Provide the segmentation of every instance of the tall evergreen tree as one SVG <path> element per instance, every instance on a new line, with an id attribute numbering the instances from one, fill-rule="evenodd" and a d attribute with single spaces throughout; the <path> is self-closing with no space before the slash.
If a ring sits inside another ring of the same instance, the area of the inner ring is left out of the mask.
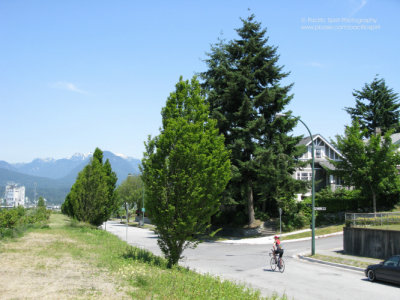
<path id="1" fill-rule="evenodd" d="M 248 221 L 249 225 L 255 221 L 254 206 L 264 202 L 263 209 L 266 210 L 266 203 L 277 211 L 276 204 L 279 198 L 290 198 L 299 183 L 290 175 L 294 172 L 297 162 L 296 158 L 305 150 L 296 147 L 301 138 L 287 135 L 293 129 L 297 122 L 296 118 L 290 118 L 290 111 L 287 118 L 275 119 L 276 114 L 283 111 L 293 96 L 288 94 L 293 84 L 281 86 L 280 81 L 288 76 L 278 64 L 277 48 L 269 45 L 266 35 L 266 29 L 262 29 L 260 23 L 255 21 L 256 16 L 252 15 L 246 19 L 242 19 L 243 26 L 236 30 L 240 38 L 227 42 L 221 41 L 212 47 L 207 60 L 208 70 L 202 74 L 212 117 L 217 119 L 220 132 L 224 134 L 226 147 L 232 152 L 232 179 L 225 194 L 225 201 L 238 204 L 242 203 L 247 206 Z"/>
<path id="2" fill-rule="evenodd" d="M 79 173 L 75 182 L 71 188 L 70 192 L 67 196 L 62 208 L 63 212 L 81 221 L 87 222 L 96 226 L 100 225 L 109 218 L 112 212 L 116 207 L 116 199 L 114 192 L 117 179 L 116 174 L 112 171 L 111 166 L 108 160 L 103 165 L 103 152 L 98 148 L 96 148 L 90 163 Z"/>
<path id="3" fill-rule="evenodd" d="M 346 107 L 345 111 L 350 114 L 353 121 L 357 119 L 362 130 L 367 129 L 364 136 L 368 138 L 375 133 L 376 129 L 379 128 L 383 134 L 387 131 L 392 129 L 396 132 L 399 132 L 400 104 L 398 101 L 398 94 L 388 87 L 383 79 L 374 78 L 371 84 L 365 84 L 361 91 L 356 90 L 352 93 L 356 100 L 356 104 L 354 108 Z"/>
<path id="4" fill-rule="evenodd" d="M 209 110 L 201 93 L 200 84 L 194 77 L 190 83 L 181 79 L 176 86 L 176 91 L 170 94 L 165 107 L 162 110 L 162 127 L 160 135 L 148 141 L 142 165 L 142 178 L 145 185 L 146 207 L 159 235 L 158 244 L 168 260 L 169 266 L 176 264 L 180 258 L 183 251 L 186 247 L 195 246 L 197 242 L 196 237 L 208 228 L 212 216 L 218 211 L 220 203 L 220 195 L 229 180 L 230 174 L 229 152 L 225 148 L 223 138 L 216 127 L 216 121 L 208 117 Z"/>
<path id="5" fill-rule="evenodd" d="M 106 220 L 110 217 L 112 213 L 116 211 L 118 208 L 118 202 L 117 195 L 115 192 L 118 179 L 116 174 L 112 169 L 111 164 L 108 159 L 107 159 L 103 166 L 105 173 L 106 178 L 106 182 L 108 189 L 105 216 Z"/>

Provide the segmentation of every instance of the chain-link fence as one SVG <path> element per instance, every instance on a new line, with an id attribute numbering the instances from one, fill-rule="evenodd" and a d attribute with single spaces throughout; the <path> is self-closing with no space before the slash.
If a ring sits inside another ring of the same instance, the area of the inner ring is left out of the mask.
<path id="1" fill-rule="evenodd" d="M 400 224 L 400 212 L 389 212 L 385 213 L 345 213 L 345 220 L 346 226 L 359 227 L 382 226 L 387 226 L 391 225 Z"/>

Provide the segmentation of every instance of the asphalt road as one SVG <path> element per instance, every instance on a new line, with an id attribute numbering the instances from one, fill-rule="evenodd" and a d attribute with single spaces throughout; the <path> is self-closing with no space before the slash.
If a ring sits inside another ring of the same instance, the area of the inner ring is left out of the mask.
<path id="1" fill-rule="evenodd" d="M 311 252 L 311 241 L 284 242 L 286 270 L 284 273 L 274 272 L 270 270 L 268 254 L 271 248 L 271 244 L 262 245 L 244 244 L 233 244 L 217 242 L 202 243 L 195 249 L 187 249 L 183 252 L 184 257 L 180 264 L 202 273 L 208 273 L 248 285 L 260 290 L 263 295 L 268 296 L 275 292 L 279 295 L 286 294 L 289 299 L 303 300 L 342 299 L 375 299 L 396 300 L 400 299 L 400 287 L 383 283 L 372 283 L 367 281 L 363 273 L 305 261 L 294 258 L 295 254 Z M 131 245 L 147 249 L 158 255 L 162 255 L 157 243 L 157 236 L 151 231 L 134 227 L 127 227 L 116 222 L 108 221 L 107 230 L 125 240 Z M 316 251 L 321 250 L 342 249 L 342 235 L 316 239 Z"/>

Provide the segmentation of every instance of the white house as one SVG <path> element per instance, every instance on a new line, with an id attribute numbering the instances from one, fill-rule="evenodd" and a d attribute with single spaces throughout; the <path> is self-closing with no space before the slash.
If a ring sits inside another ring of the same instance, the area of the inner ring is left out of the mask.
<path id="1" fill-rule="evenodd" d="M 329 185 L 333 191 L 337 188 L 341 186 L 342 183 L 340 179 L 335 176 L 328 174 L 327 170 L 333 170 L 335 167 L 328 160 L 340 160 L 342 156 L 340 152 L 329 142 L 325 138 L 319 134 L 317 134 L 312 136 L 314 144 L 314 159 L 315 181 L 315 190 L 316 192 Z M 312 168 L 311 164 L 312 156 L 312 146 L 311 139 L 309 136 L 302 139 L 298 144 L 307 146 L 307 151 L 300 158 L 301 161 L 307 161 L 311 162 L 303 168 L 298 168 L 293 175 L 296 179 L 300 180 L 311 181 L 312 179 Z M 311 189 L 305 194 L 297 194 L 298 200 L 300 200 L 304 197 L 307 197 L 311 195 Z"/>
<path id="2" fill-rule="evenodd" d="M 10 183 L 6 185 L 5 194 L 6 205 L 9 206 L 13 206 L 15 207 L 20 206 L 24 206 L 25 204 L 25 187 L 23 186 L 19 186 L 18 184 Z"/>

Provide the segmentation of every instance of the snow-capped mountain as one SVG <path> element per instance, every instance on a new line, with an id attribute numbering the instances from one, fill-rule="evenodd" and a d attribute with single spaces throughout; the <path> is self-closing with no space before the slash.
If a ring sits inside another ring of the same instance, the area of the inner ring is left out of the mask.
<path id="1" fill-rule="evenodd" d="M 34 183 L 36 183 L 38 191 L 42 191 L 41 195 L 54 203 L 62 203 L 67 193 L 72 185 L 75 181 L 78 173 L 89 163 L 93 153 L 84 154 L 76 153 L 69 158 L 55 159 L 35 159 L 29 163 L 20 163 L 12 164 L 4 161 L 0 161 L 0 194 L 2 193 L 7 182 L 15 182 L 26 186 L 26 193 L 29 198 L 33 192 Z M 103 153 L 104 160 L 109 159 L 113 170 L 117 175 L 119 184 L 127 178 L 128 174 L 139 174 L 139 168 L 140 160 L 123 155 L 117 154 L 105 150 Z"/>
<path id="2" fill-rule="evenodd" d="M 65 177 L 76 177 L 77 173 L 88 163 L 93 154 L 91 153 L 86 154 L 76 153 L 68 158 L 56 159 L 51 158 L 41 159 L 35 159 L 29 163 L 23 163 L 9 164 L 13 170 L 24 174 L 55 179 L 61 179 Z M 119 154 L 117 155 L 109 151 L 104 151 L 104 160 L 109 159 L 113 169 L 117 174 L 119 180 L 124 180 L 129 173 L 136 174 L 139 172 L 138 165 L 140 164 L 140 160 Z M 0 168 L 2 168 L 1 163 Z"/>
<path id="3" fill-rule="evenodd" d="M 94 153 L 90 152 L 85 154 L 80 153 L 76 153 L 66 159 L 75 160 L 82 160 L 80 161 L 87 159 L 87 158 L 92 156 L 93 154 Z"/>

